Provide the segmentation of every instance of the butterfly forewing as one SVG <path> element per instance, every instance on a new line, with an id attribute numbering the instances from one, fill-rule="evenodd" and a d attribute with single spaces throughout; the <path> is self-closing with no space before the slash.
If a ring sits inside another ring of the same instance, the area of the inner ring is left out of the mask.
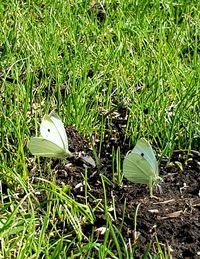
<path id="1" fill-rule="evenodd" d="M 64 125 L 61 120 L 59 116 L 53 112 L 51 112 L 50 115 L 49 115 L 52 121 L 56 127 L 58 132 L 59 132 L 61 138 L 64 146 L 67 151 L 68 149 L 68 140 Z"/>
<path id="2" fill-rule="evenodd" d="M 146 161 L 148 162 L 154 172 L 154 176 L 158 175 L 158 164 L 153 150 L 149 142 L 144 139 L 139 139 L 136 144 L 136 145 L 132 151 L 130 152 L 133 153 L 143 156 Z"/>
<path id="3" fill-rule="evenodd" d="M 60 148 L 60 147 L 49 140 L 45 139 L 42 137 L 34 137 L 32 138 L 31 138 L 28 144 L 28 147 L 33 155 L 47 157 L 64 158 L 66 155 L 66 153 L 64 149 Z"/>
<path id="4" fill-rule="evenodd" d="M 154 172 L 147 162 L 143 156 L 136 153 L 130 152 L 125 158 L 124 160 L 123 167 L 124 176 L 129 180 L 136 183 L 147 184 L 148 184 L 151 177 L 152 177 L 153 180 L 154 175 L 155 177 Z"/>
<path id="5" fill-rule="evenodd" d="M 49 115 L 45 115 L 42 120 L 40 127 L 40 131 L 41 135 L 44 139 L 48 140 L 53 143 L 55 144 L 64 150 L 65 150 L 65 146 L 62 139 L 61 135 L 58 130 L 55 124 L 52 119 Z"/>

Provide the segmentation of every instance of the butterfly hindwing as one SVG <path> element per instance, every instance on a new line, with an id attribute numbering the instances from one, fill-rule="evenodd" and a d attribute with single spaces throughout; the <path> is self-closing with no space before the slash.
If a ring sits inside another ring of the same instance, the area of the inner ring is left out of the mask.
<path id="1" fill-rule="evenodd" d="M 154 175 L 154 172 L 146 160 L 143 156 L 136 153 L 131 152 L 129 153 L 128 153 L 124 160 L 123 167 L 124 176 L 130 181 L 137 183 L 145 184 L 149 184 L 149 181 L 152 176 L 153 179 Z"/>
<path id="2" fill-rule="evenodd" d="M 33 155 L 47 157 L 63 158 L 67 155 L 66 154 L 65 150 L 49 140 L 45 139 L 42 137 L 32 137 L 29 142 L 28 145 L 28 147 Z"/>

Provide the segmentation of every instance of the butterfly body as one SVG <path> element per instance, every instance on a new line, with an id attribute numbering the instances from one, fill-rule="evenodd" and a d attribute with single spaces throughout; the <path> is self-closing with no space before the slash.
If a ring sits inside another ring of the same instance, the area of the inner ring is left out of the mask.
<path id="1" fill-rule="evenodd" d="M 72 156 L 71 152 L 68 149 L 68 141 L 64 126 L 61 120 L 58 116 L 58 115 L 53 112 L 48 115 L 45 115 L 42 120 L 40 127 L 40 137 L 32 137 L 28 143 L 28 147 L 33 155 L 47 157 L 64 158 L 68 156 Z"/>

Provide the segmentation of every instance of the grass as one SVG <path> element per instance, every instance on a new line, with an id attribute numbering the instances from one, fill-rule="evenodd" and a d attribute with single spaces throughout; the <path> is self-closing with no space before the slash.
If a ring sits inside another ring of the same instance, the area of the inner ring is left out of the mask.
<path id="1" fill-rule="evenodd" d="M 66 254 L 74 258 L 84 255 L 84 258 L 92 258 L 95 250 L 99 257 L 123 258 L 124 253 L 128 259 L 134 257 L 134 245 L 126 244 L 119 230 L 113 225 L 106 200 L 106 186 L 105 191 L 104 204 L 97 201 L 97 207 L 105 211 L 107 225 L 103 243 L 98 243 L 92 232 L 86 243 L 81 229 L 80 220 L 91 223 L 95 217 L 95 208 L 91 208 L 89 203 L 79 204 L 70 198 L 70 189 L 69 195 L 55 184 L 53 177 L 51 182 L 45 182 L 41 169 L 41 179 L 34 185 L 29 180 L 28 159 L 30 155 L 27 149 L 27 141 L 38 127 L 42 116 L 53 109 L 57 111 L 66 125 L 75 125 L 78 130 L 89 137 L 93 134 L 103 142 L 105 134 L 105 124 L 110 121 L 105 117 L 99 115 L 101 109 L 117 111 L 121 107 L 127 107 L 129 114 L 126 130 L 126 136 L 132 147 L 137 138 L 143 136 L 151 140 L 159 153 L 170 157 L 174 149 L 198 149 L 200 129 L 199 118 L 199 77 L 200 73 L 199 50 L 200 24 L 199 1 L 111 1 L 100 2 L 90 1 L 11 1 L 3 1 L 0 5 L 1 30 L 0 35 L 1 68 L 0 75 L 0 127 L 0 190 L 1 194 L 0 215 L 0 258 L 66 258 Z M 117 178 L 112 180 L 121 183 L 119 149 L 113 159 L 113 171 L 117 171 Z M 39 192 L 47 195 L 46 203 L 41 205 L 34 194 Z M 57 227 L 57 218 L 64 223 L 62 232 Z M 3 193 L 4 183 L 9 187 L 7 193 Z M 85 179 L 87 179 L 87 173 L 83 172 Z M 157 244 L 158 254 L 161 247 Z M 108 242 L 112 236 L 113 243 Z M 97 153 L 101 156 L 101 149 Z M 102 185 L 106 180 L 102 178 Z"/>

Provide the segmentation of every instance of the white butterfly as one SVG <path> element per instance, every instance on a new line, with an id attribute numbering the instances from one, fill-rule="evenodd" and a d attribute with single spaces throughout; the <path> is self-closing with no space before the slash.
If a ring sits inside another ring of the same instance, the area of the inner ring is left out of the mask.
<path id="1" fill-rule="evenodd" d="M 72 156 L 72 153 L 69 151 L 68 146 L 68 141 L 65 129 L 63 124 L 61 120 L 58 115 L 53 112 L 52 111 L 49 115 L 45 115 L 42 120 L 40 127 L 40 137 L 32 137 L 28 143 L 28 147 L 33 155 L 47 157 L 64 158 L 68 156 Z"/>
<path id="2" fill-rule="evenodd" d="M 162 179 L 159 175 L 158 164 L 153 150 L 151 146 L 147 140 L 143 139 L 139 139 L 136 144 L 132 151 L 127 154 L 124 160 L 123 164 L 123 168 L 124 176 L 130 181 L 137 183 L 145 184 L 149 185 L 150 191 L 150 195 L 153 196 L 152 191 L 152 185 L 156 183 L 160 180 Z"/>

